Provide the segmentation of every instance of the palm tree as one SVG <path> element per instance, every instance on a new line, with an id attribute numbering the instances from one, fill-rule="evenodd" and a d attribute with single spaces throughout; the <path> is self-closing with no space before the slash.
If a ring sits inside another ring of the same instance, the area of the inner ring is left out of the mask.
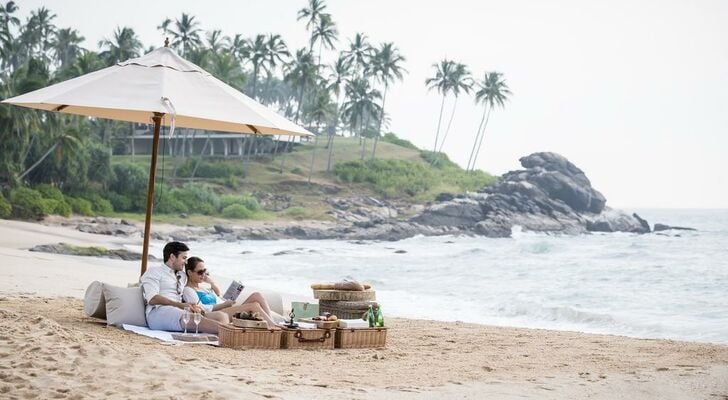
<path id="1" fill-rule="evenodd" d="M 177 48 L 181 46 L 183 57 L 186 57 L 188 52 L 192 49 L 200 45 L 201 45 L 199 22 L 195 21 L 195 17 L 183 12 L 180 19 L 176 19 L 174 23 L 174 28 L 169 29 L 169 33 L 173 36 L 172 47 Z"/>
<path id="2" fill-rule="evenodd" d="M 366 35 L 362 33 L 357 33 L 352 41 L 350 41 L 349 49 L 344 51 L 343 53 L 347 61 L 354 66 L 357 75 L 362 76 L 368 68 L 370 57 L 371 59 L 372 48 L 368 41 L 368 39 Z"/>
<path id="3" fill-rule="evenodd" d="M 342 105 L 341 95 L 344 91 L 344 85 L 347 80 L 350 77 L 351 67 L 346 58 L 340 55 L 334 63 L 334 64 L 329 67 L 331 71 L 328 82 L 328 89 L 331 93 L 335 94 L 337 98 L 333 115 L 333 121 L 330 126 L 327 146 L 328 150 L 328 158 L 326 172 L 330 171 L 333 153 L 334 141 L 339 122 L 340 110 Z"/>
<path id="4" fill-rule="evenodd" d="M 56 28 L 52 21 L 56 18 L 56 14 L 52 14 L 50 10 L 44 7 L 41 7 L 35 11 L 31 11 L 30 21 L 28 25 L 30 27 L 36 32 L 38 41 L 36 44 L 39 46 L 37 55 L 41 55 L 51 48 L 51 40 Z"/>
<path id="5" fill-rule="evenodd" d="M 169 18 L 165 18 L 161 24 L 157 26 L 158 30 L 162 31 L 163 35 L 166 36 L 170 33 L 170 27 L 173 21 Z"/>
<path id="6" fill-rule="evenodd" d="M 113 35 L 113 39 L 102 39 L 98 44 L 100 48 L 107 48 L 101 53 L 101 57 L 107 61 L 107 65 L 112 65 L 131 58 L 138 57 L 143 47 L 133 29 L 128 27 L 117 27 Z"/>
<path id="7" fill-rule="evenodd" d="M 225 49 L 229 48 L 230 38 L 222 34 L 222 31 L 218 29 L 219 30 L 214 30 L 207 33 L 207 44 L 208 48 L 212 53 L 216 54 Z"/>
<path id="8" fill-rule="evenodd" d="M 257 87 L 258 77 L 260 70 L 265 61 L 267 53 L 267 43 L 265 35 L 259 33 L 255 38 L 248 42 L 248 56 L 249 62 L 253 65 L 252 88 L 251 97 L 257 98 Z"/>
<path id="9" fill-rule="evenodd" d="M 461 63 L 456 63 L 451 72 L 449 88 L 456 98 L 452 108 L 451 115 L 440 146 L 436 152 L 441 152 L 450 130 L 457 106 L 457 102 L 461 91 L 469 93 L 472 87 L 472 80 L 468 67 Z"/>
<path id="10" fill-rule="evenodd" d="M 230 42 L 228 49 L 241 63 L 244 59 L 248 57 L 249 51 L 249 41 L 240 34 L 236 34 Z"/>
<path id="11" fill-rule="evenodd" d="M 381 135 L 382 122 L 384 118 L 384 110 L 387 92 L 390 84 L 396 81 L 403 79 L 403 75 L 406 71 L 401 65 L 406 59 L 400 54 L 398 49 L 391 42 L 381 44 L 380 48 L 374 51 L 371 68 L 375 78 L 377 80 L 384 85 L 384 91 L 382 97 L 382 102 L 380 114 L 378 119 L 377 134 L 374 143 L 371 157 L 374 159 L 378 142 Z"/>
<path id="12" fill-rule="evenodd" d="M 361 137 L 363 132 L 371 127 L 372 117 L 376 117 L 380 112 L 380 107 L 377 103 L 382 97 L 380 92 L 372 87 L 367 79 L 361 78 L 355 78 L 348 81 L 346 87 L 346 94 L 347 100 L 342 106 L 342 118 L 348 123 L 350 131 Z"/>
<path id="13" fill-rule="evenodd" d="M 492 110 L 496 105 L 503 108 L 511 92 L 508 87 L 502 73 L 496 72 L 490 72 L 485 74 L 483 80 L 476 83 L 478 89 L 475 94 L 476 99 L 476 103 L 484 103 L 484 109 L 479 128 L 477 132 L 466 170 L 474 170 L 476 161 L 479 154 L 484 137 L 485 130 Z"/>
<path id="14" fill-rule="evenodd" d="M 285 42 L 279 34 L 269 34 L 267 38 L 266 43 L 263 60 L 261 65 L 266 73 L 266 82 L 264 92 L 270 90 L 270 84 L 276 68 L 280 65 L 284 65 L 288 57 L 290 57 L 290 53 Z"/>
<path id="15" fill-rule="evenodd" d="M 100 69 L 106 66 L 104 62 L 100 57 L 99 54 L 92 51 L 81 49 L 80 54 L 76 56 L 70 64 L 59 72 L 57 76 L 58 80 L 65 80 L 83 75 Z"/>
<path id="16" fill-rule="evenodd" d="M 326 7 L 324 0 L 309 0 L 307 9 L 306 7 L 298 11 L 297 16 L 297 20 L 306 20 L 306 30 L 312 30 L 309 51 L 313 50 L 314 39 L 313 38 L 315 28 L 320 24 L 321 18 Z"/>
<path id="17" fill-rule="evenodd" d="M 314 65 L 312 54 L 304 48 L 297 50 L 293 60 L 289 63 L 287 72 L 284 79 L 298 89 L 298 103 L 295 118 L 295 122 L 298 122 L 303 101 L 303 96 L 305 88 L 315 83 L 317 76 L 317 69 L 315 63 Z"/>
<path id="18" fill-rule="evenodd" d="M 439 114 L 435 140 L 435 144 L 433 148 L 433 152 L 436 152 L 439 141 L 439 134 L 441 125 L 441 121 L 446 97 L 450 90 L 451 80 L 451 75 L 455 65 L 453 61 L 445 59 L 433 65 L 436 71 L 434 78 L 428 78 L 425 82 L 429 90 L 437 90 L 442 96 L 441 106 Z"/>
<path id="19" fill-rule="evenodd" d="M 245 76 L 236 58 L 230 53 L 221 53 L 216 55 L 213 55 L 209 72 L 214 76 L 229 85 L 236 88 L 241 88 L 245 82 Z"/>
<path id="20" fill-rule="evenodd" d="M 338 31 L 335 24 L 332 19 L 330 14 L 322 14 L 318 23 L 312 31 L 310 42 L 311 47 L 312 49 L 317 41 L 319 45 L 318 54 L 318 60 L 317 65 L 321 65 L 321 59 L 322 47 L 330 50 L 334 49 L 334 42 L 338 41 Z"/>
<path id="21" fill-rule="evenodd" d="M 78 45 L 84 41 L 84 37 L 80 35 L 77 30 L 70 28 L 65 28 L 57 31 L 54 39 L 52 43 L 53 45 L 56 60 L 59 64 L 61 69 L 66 68 L 76 56 L 80 54 L 83 49 Z"/>
<path id="22" fill-rule="evenodd" d="M 19 26 L 20 22 L 19 18 L 13 15 L 18 9 L 18 8 L 14 1 L 9 1 L 5 4 L 0 4 L 0 55 L 2 58 L 2 66 L 5 67 L 8 63 L 7 59 L 12 51 L 12 41 L 11 26 Z"/>

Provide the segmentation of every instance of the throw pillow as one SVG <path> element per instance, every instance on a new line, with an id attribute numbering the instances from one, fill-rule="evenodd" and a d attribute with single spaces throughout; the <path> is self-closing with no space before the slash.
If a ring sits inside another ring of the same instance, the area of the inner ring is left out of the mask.
<path id="1" fill-rule="evenodd" d="M 120 326 L 126 324 L 141 326 L 146 326 L 145 307 L 141 287 L 122 288 L 103 283 L 103 294 L 106 300 L 106 312 L 108 325 Z"/>
<path id="2" fill-rule="evenodd" d="M 98 281 L 94 281 L 87 288 L 84 298 L 84 312 L 90 317 L 106 319 L 106 303 L 103 292 L 103 284 Z"/>

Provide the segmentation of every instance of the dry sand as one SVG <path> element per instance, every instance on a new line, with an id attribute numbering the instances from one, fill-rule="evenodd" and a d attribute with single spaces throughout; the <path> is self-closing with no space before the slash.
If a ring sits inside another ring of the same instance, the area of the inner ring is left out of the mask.
<path id="1" fill-rule="evenodd" d="M 307 350 L 234 350 L 197 345 L 172 346 L 108 326 L 84 315 L 81 298 L 87 284 L 95 279 L 121 285 L 138 278 L 138 263 L 27 252 L 32 245 L 65 242 L 83 245 L 99 244 L 114 247 L 127 242 L 123 239 L 86 234 L 62 227 L 0 220 L 0 255 L 4 257 L 4 278 L 0 283 L 0 398 L 285 398 L 392 398 L 603 399 L 728 399 L 728 346 L 541 330 L 506 328 L 479 325 L 389 318 L 388 348 L 382 349 L 317 351 Z"/>

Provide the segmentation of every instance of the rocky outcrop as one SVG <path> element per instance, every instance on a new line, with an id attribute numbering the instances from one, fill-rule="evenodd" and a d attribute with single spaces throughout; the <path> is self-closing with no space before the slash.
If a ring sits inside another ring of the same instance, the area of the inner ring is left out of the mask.
<path id="1" fill-rule="evenodd" d="M 410 220 L 419 224 L 432 227 L 455 226 L 469 232 L 490 237 L 509 237 L 513 226 L 520 226 L 523 230 L 571 234 L 590 232 L 625 232 L 650 233 L 649 224 L 636 214 L 631 215 L 606 207 L 606 198 L 593 187 L 584 172 L 564 157 L 555 153 L 541 152 L 520 158 L 521 165 L 526 169 L 509 172 L 503 175 L 498 183 L 485 189 L 480 193 L 468 193 L 458 198 L 433 205 Z"/>
<path id="2" fill-rule="evenodd" d="M 688 227 L 675 226 L 665 225 L 667 224 L 656 223 L 654 226 L 654 231 L 657 232 L 665 231 L 670 230 L 678 230 L 691 231 L 695 231 L 696 229 Z"/>
<path id="3" fill-rule="evenodd" d="M 71 245 L 66 243 L 57 243 L 59 244 L 38 245 L 28 250 L 34 252 L 42 252 L 58 254 L 83 256 L 87 256 L 107 258 L 126 260 L 141 260 L 142 256 L 141 254 L 124 249 L 107 249 L 103 247 L 95 246 L 87 247 Z M 154 256 L 150 255 L 148 260 L 157 260 Z"/>

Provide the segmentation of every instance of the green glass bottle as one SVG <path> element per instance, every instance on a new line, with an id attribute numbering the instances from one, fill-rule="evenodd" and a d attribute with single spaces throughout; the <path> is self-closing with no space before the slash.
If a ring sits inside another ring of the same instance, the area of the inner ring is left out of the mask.
<path id="1" fill-rule="evenodd" d="M 369 325 L 370 328 L 375 326 L 376 317 L 375 317 L 373 309 L 371 305 L 370 305 L 368 310 L 367 317 L 367 318 Z"/>
<path id="2" fill-rule="evenodd" d="M 382 310 L 382 308 L 380 304 L 377 309 L 376 322 L 376 326 L 379 327 L 384 327 L 384 320 Z"/>

